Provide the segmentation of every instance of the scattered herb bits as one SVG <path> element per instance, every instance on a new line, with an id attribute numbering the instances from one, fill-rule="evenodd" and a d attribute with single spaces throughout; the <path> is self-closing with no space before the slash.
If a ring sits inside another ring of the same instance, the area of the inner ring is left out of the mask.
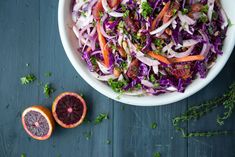
<path id="1" fill-rule="evenodd" d="M 25 76 L 20 78 L 21 84 L 24 85 L 29 84 L 33 82 L 38 78 L 34 77 L 36 76 L 32 74 L 29 74 Z"/>
<path id="2" fill-rule="evenodd" d="M 161 154 L 159 152 L 155 152 L 153 155 L 153 157 L 161 157 Z"/>
<path id="3" fill-rule="evenodd" d="M 50 83 L 46 83 L 43 88 L 43 93 L 44 93 L 46 97 L 50 97 L 51 95 L 55 90 Z"/>
<path id="4" fill-rule="evenodd" d="M 154 121 L 151 125 L 152 130 L 153 129 L 156 129 L 157 127 L 157 123 L 155 122 Z"/>
<path id="5" fill-rule="evenodd" d="M 94 122 L 96 124 L 100 124 L 103 120 L 108 119 L 109 119 L 108 114 L 102 113 L 100 114 L 96 117 L 96 118 Z"/>

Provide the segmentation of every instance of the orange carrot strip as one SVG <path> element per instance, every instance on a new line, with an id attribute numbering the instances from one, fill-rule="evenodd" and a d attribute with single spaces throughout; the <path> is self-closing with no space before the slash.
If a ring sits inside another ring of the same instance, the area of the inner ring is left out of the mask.
<path id="1" fill-rule="evenodd" d="M 97 27 L 98 37 L 99 43 L 101 50 L 102 53 L 104 58 L 104 63 L 106 67 L 109 67 L 109 51 L 107 45 L 107 43 L 105 39 L 100 30 L 100 23 L 98 20 L 96 27 Z"/>
<path id="2" fill-rule="evenodd" d="M 155 53 L 151 51 L 150 50 L 147 54 L 153 58 L 158 60 L 166 64 L 171 64 L 171 62 L 165 57 L 161 55 Z"/>
<path id="3" fill-rule="evenodd" d="M 189 62 L 187 61 L 200 61 L 205 59 L 205 57 L 201 55 L 196 55 L 192 56 L 188 56 L 180 58 L 174 58 L 170 60 L 172 63 Z"/>
<path id="4" fill-rule="evenodd" d="M 158 15 L 154 20 L 151 26 L 151 30 L 154 30 L 158 22 L 160 22 L 169 9 L 170 7 L 171 1 L 170 1 L 168 2 L 167 2 L 161 11 Z"/>

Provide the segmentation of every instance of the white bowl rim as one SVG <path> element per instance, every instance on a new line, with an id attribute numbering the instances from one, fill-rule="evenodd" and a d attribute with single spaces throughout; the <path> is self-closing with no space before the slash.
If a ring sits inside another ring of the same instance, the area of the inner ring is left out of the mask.
<path id="1" fill-rule="evenodd" d="M 60 36 L 63 46 L 68 57 L 71 63 L 82 78 L 91 86 L 99 92 L 104 95 L 112 99 L 126 104 L 138 106 L 157 106 L 169 104 L 177 102 L 186 98 L 194 94 L 203 88 L 211 82 L 219 73 L 223 68 L 227 62 L 233 50 L 235 42 L 235 35 L 231 35 L 235 33 L 235 25 L 229 28 L 225 42 L 226 47 L 222 56 L 218 57 L 215 65 L 209 72 L 205 79 L 197 79 L 192 82 L 192 84 L 187 87 L 184 93 L 180 93 L 176 92 L 164 94 L 157 96 L 140 96 L 142 97 L 123 95 L 119 97 L 119 94 L 111 90 L 111 88 L 97 80 L 89 74 L 88 68 L 84 70 L 81 64 L 81 59 L 78 59 L 76 52 L 72 46 L 69 37 L 67 21 L 66 13 L 65 8 L 67 2 L 67 7 L 71 4 L 71 0 L 60 0 L 58 10 L 58 23 Z M 235 11 L 231 10 L 228 15 L 232 17 L 232 22 L 235 23 L 235 15 L 234 17 Z M 235 3 L 230 0 L 229 4 L 230 3 Z M 69 15 L 71 19 L 71 15 L 69 14 Z M 221 2 L 226 4 L 227 3 Z M 234 5 L 229 5 L 232 6 Z"/>

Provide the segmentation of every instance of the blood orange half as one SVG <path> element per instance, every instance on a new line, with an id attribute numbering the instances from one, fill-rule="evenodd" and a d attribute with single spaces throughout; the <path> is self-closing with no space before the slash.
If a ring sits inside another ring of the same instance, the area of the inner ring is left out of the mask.
<path id="1" fill-rule="evenodd" d="M 65 128 L 74 128 L 81 124 L 86 116 L 87 108 L 86 104 L 83 98 L 79 95 L 75 93 L 70 92 L 66 92 L 61 94 L 54 100 L 52 107 L 52 113 L 55 119 L 58 124 Z"/>
<path id="2" fill-rule="evenodd" d="M 24 110 L 23 114 L 22 115 L 22 123 L 25 130 L 32 138 L 39 140 L 44 140 L 48 139 L 51 135 L 54 129 L 55 124 L 54 121 L 53 117 L 50 111 L 50 110 L 45 107 L 41 106 L 33 106 Z"/>

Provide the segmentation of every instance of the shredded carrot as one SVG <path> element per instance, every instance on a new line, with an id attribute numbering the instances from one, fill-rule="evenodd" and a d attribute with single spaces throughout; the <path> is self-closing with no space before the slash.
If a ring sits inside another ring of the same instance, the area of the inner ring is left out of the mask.
<path id="1" fill-rule="evenodd" d="M 196 55 L 192 56 L 188 56 L 180 58 L 174 58 L 170 60 L 172 63 L 188 62 L 191 61 L 200 61 L 205 59 L 205 57 L 201 55 Z"/>
<path id="2" fill-rule="evenodd" d="M 171 1 L 167 2 L 161 11 L 158 15 L 154 20 L 151 26 L 151 30 L 154 30 L 159 22 L 161 21 L 164 16 L 168 11 L 170 7 Z"/>
<path id="3" fill-rule="evenodd" d="M 104 58 L 104 63 L 106 67 L 109 67 L 110 63 L 109 65 L 110 61 L 109 63 L 109 51 L 107 45 L 107 43 L 105 39 L 100 30 L 100 22 L 97 22 L 97 26 L 96 24 L 97 28 L 98 36 L 99 43 L 101 50 L 102 53 Z"/>
<path id="4" fill-rule="evenodd" d="M 171 64 L 171 62 L 165 57 L 161 55 L 155 53 L 151 51 L 150 50 L 147 54 L 153 58 L 159 60 L 159 61 L 164 63 L 167 64 Z"/>

